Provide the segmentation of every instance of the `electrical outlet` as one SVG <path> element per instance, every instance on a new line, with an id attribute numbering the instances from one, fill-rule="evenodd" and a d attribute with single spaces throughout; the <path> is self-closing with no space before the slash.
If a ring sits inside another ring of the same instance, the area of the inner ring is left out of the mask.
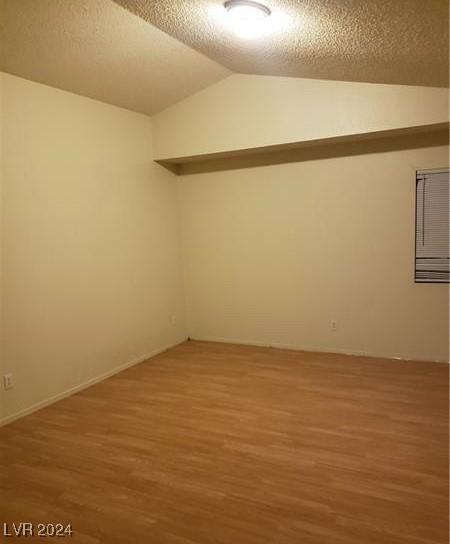
<path id="1" fill-rule="evenodd" d="M 13 389 L 14 385 L 12 372 L 3 376 L 3 382 L 4 390 L 8 390 Z"/>
<path id="2" fill-rule="evenodd" d="M 337 329 L 337 322 L 336 320 L 332 320 L 330 323 L 330 327 L 333 332 L 335 332 Z"/>
<path id="3" fill-rule="evenodd" d="M 170 317 L 170 321 L 172 325 L 175 325 L 177 320 L 175 315 L 173 315 Z"/>

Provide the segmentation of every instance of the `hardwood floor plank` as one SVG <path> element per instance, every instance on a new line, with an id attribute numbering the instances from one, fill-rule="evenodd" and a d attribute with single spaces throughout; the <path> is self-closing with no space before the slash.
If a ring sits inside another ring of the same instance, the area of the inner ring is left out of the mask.
<path id="1" fill-rule="evenodd" d="M 143 543 L 162 544 L 330 544 L 448 544 L 448 365 L 375 359 L 198 342 L 186 343 L 0 429 L 0 522 L 71 523 L 74 531 L 71 541 L 89 544 Z"/>

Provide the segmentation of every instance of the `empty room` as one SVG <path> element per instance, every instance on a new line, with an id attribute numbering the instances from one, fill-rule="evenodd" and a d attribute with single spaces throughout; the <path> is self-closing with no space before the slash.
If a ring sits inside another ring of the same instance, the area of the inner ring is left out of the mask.
<path id="1" fill-rule="evenodd" d="M 449 3 L 441 0 L 0 0 L 0 542 L 73 542 L 77 544 L 449 544 L 449 284 L 450 280 L 449 111 Z"/>

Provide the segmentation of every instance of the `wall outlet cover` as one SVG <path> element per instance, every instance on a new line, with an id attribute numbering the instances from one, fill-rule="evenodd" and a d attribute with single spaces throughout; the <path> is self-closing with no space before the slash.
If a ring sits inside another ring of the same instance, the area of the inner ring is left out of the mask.
<path id="1" fill-rule="evenodd" d="M 3 384 L 4 390 L 8 390 L 13 389 L 14 386 L 13 377 L 12 373 L 8 373 L 3 376 Z"/>

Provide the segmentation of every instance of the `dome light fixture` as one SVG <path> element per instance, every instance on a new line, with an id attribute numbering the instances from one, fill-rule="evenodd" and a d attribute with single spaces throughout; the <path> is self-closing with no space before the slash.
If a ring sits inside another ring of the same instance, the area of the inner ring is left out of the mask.
<path id="1" fill-rule="evenodd" d="M 224 7 L 227 11 L 229 22 L 232 29 L 239 37 L 246 39 L 255 38 L 263 34 L 267 26 L 267 20 L 272 11 L 266 6 L 255 1 L 249 0 L 229 0 L 224 3 Z"/>

